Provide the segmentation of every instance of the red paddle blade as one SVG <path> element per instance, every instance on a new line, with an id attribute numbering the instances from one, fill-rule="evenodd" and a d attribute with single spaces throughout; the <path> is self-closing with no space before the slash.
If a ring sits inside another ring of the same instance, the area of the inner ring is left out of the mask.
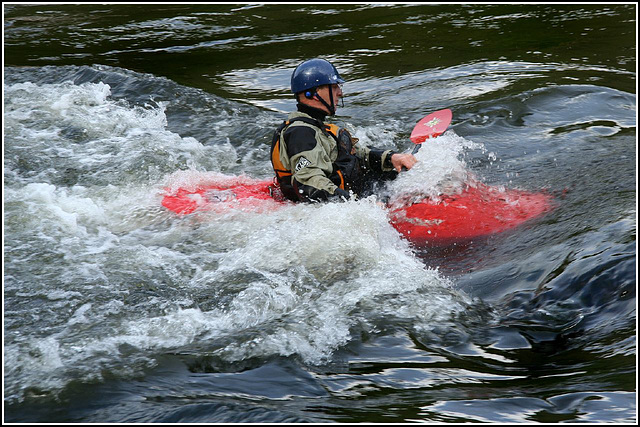
<path id="1" fill-rule="evenodd" d="M 447 129 L 451 122 L 452 118 L 452 113 L 450 109 L 444 109 L 432 113 L 423 118 L 417 123 L 412 132 L 410 138 L 413 143 L 420 144 L 424 142 L 427 138 L 436 137 L 443 133 Z"/>

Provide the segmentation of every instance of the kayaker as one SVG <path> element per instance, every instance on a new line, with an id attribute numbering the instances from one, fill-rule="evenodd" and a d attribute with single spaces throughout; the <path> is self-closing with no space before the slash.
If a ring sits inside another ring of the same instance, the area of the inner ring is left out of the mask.
<path id="1" fill-rule="evenodd" d="M 318 58 L 305 61 L 296 67 L 291 76 L 291 90 L 297 99 L 297 111 L 290 113 L 285 122 L 280 125 L 274 134 L 271 150 L 271 158 L 277 180 L 284 196 L 289 200 L 300 201 L 348 200 L 352 194 L 362 196 L 371 193 L 376 182 L 393 179 L 403 168 L 410 169 L 417 161 L 413 155 L 363 146 L 345 129 L 325 122 L 326 117 L 334 115 L 343 95 L 341 86 L 344 82 L 335 66 L 328 61 Z"/>

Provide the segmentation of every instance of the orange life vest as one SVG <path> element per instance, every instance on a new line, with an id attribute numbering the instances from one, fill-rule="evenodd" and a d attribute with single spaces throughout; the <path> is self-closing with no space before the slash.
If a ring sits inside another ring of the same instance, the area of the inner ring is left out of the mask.
<path id="1" fill-rule="evenodd" d="M 281 146 L 280 141 L 284 129 L 294 122 L 299 121 L 309 124 L 320 129 L 325 133 L 333 137 L 336 141 L 339 152 L 343 144 L 340 143 L 341 132 L 347 132 L 334 124 L 326 124 L 310 118 L 302 117 L 298 117 L 293 119 L 284 121 L 276 130 L 272 138 L 271 151 L 271 160 L 274 171 L 276 175 L 276 179 L 284 195 L 292 200 L 296 200 L 295 193 L 291 194 L 293 190 L 292 175 L 292 171 L 286 168 L 280 159 L 281 151 Z M 331 180 L 341 189 L 345 190 L 345 179 L 342 171 L 334 163 L 334 169 L 338 178 L 337 180 Z M 347 149 L 351 152 L 351 146 Z"/>

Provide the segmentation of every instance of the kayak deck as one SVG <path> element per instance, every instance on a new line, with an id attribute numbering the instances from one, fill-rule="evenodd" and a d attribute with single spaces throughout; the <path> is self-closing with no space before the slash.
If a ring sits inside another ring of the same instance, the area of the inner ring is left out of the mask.
<path id="1" fill-rule="evenodd" d="M 469 186 L 459 194 L 443 196 L 436 200 L 424 200 L 418 203 L 392 209 L 390 213 L 391 221 L 396 229 L 414 243 L 425 243 L 429 241 L 455 241 L 475 238 L 503 232 L 516 227 L 543 214 L 551 209 L 551 197 L 545 193 L 533 193 L 514 189 L 505 190 L 480 184 L 474 187 Z"/>

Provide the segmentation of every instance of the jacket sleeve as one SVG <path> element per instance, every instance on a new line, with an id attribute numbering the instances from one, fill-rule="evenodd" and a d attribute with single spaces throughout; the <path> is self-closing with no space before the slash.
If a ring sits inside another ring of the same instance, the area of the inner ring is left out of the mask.
<path id="1" fill-rule="evenodd" d="M 364 160 L 364 163 L 367 168 L 377 173 L 393 171 L 394 169 L 391 163 L 391 156 L 396 153 L 391 150 L 384 150 L 372 147 L 367 147 L 356 143 L 355 146 L 357 156 Z"/>

